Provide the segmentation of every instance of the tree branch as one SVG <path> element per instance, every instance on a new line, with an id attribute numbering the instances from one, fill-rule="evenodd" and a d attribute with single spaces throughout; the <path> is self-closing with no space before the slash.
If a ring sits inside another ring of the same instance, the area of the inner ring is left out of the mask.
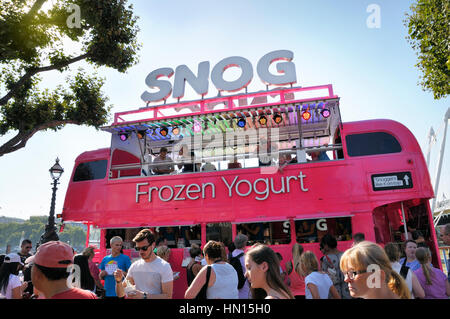
<path id="1" fill-rule="evenodd" d="M 19 131 L 16 136 L 15 136 L 1 146 L 0 147 L 0 157 L 4 155 L 15 151 L 26 146 L 26 144 L 31 137 L 36 133 L 41 130 L 45 130 L 46 129 L 68 124 L 75 124 L 80 125 L 81 123 L 77 121 L 69 120 L 62 120 L 58 121 L 51 121 L 37 126 L 30 130 L 26 131 Z"/>
<path id="2" fill-rule="evenodd" d="M 32 6 L 30 10 L 26 15 L 24 19 L 26 20 L 30 19 L 39 11 L 42 6 L 46 1 L 47 0 L 36 0 Z"/>
<path id="3" fill-rule="evenodd" d="M 79 56 L 71 59 L 48 66 L 28 69 L 26 73 L 17 81 L 9 92 L 5 96 L 0 99 L 0 106 L 6 104 L 20 88 L 23 84 L 33 76 L 38 73 L 48 71 L 59 69 L 81 60 L 85 59 L 90 56 L 89 52 Z"/>

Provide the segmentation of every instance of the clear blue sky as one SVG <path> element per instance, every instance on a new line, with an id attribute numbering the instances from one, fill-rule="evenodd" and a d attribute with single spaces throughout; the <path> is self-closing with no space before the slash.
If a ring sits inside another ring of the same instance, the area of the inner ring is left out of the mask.
<path id="1" fill-rule="evenodd" d="M 161 67 L 172 67 L 185 64 L 196 73 L 198 62 L 211 61 L 211 67 L 224 58 L 231 56 L 246 57 L 254 66 L 263 55 L 274 50 L 286 49 L 293 52 L 299 86 L 309 86 L 332 83 L 341 100 L 341 113 L 344 121 L 383 118 L 393 119 L 404 124 L 413 132 L 422 148 L 426 153 L 428 131 L 432 125 L 436 132 L 443 122 L 443 117 L 450 104 L 448 99 L 435 101 L 431 93 L 422 91 L 418 83 L 419 73 L 415 54 L 405 39 L 406 29 L 402 22 L 412 2 L 408 0 L 365 1 L 361 0 L 269 1 L 210 1 L 201 0 L 191 1 L 153 1 L 135 0 L 134 6 L 140 27 L 139 39 L 142 44 L 139 63 L 124 74 L 104 68 L 96 70 L 81 61 L 74 68 L 83 67 L 106 78 L 104 92 L 110 99 L 114 112 L 136 109 L 144 105 L 139 96 L 147 89 L 144 82 L 147 73 Z M 26 148 L 0 158 L 0 215 L 22 218 L 48 214 L 51 195 L 51 179 L 48 171 L 57 156 L 65 170 L 57 195 L 56 210 L 60 213 L 75 158 L 82 152 L 110 146 L 110 134 L 92 128 L 69 125 L 59 132 L 38 132 L 28 143 Z M 450 198 L 450 146 L 448 142 L 438 196 L 440 200 L 443 190 Z M 381 28 L 368 28 L 366 21 L 371 13 L 365 11 L 370 4 L 376 4 L 380 7 Z M 64 82 L 59 72 L 44 74 L 43 86 L 53 87 Z M 432 152 L 430 175 L 434 181 L 435 169 L 442 136 L 442 129 Z M 256 73 L 248 91 L 264 89 Z M 0 138 L 1 144 L 11 137 L 12 133 Z M 196 99 L 188 90 L 185 99 Z M 216 95 L 214 88 L 210 83 L 210 95 Z"/>

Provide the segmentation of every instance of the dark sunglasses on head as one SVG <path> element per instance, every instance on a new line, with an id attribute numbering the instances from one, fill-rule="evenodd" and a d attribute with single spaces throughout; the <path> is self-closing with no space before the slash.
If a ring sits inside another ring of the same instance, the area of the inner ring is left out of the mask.
<path id="1" fill-rule="evenodd" d="M 136 247 L 135 246 L 135 250 L 137 251 L 144 250 L 142 251 L 147 251 L 148 249 L 151 245 L 146 245 L 148 246 Z"/>

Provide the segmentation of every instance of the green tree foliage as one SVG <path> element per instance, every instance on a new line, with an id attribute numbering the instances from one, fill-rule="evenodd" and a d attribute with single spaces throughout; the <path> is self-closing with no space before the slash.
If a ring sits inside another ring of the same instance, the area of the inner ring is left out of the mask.
<path id="1" fill-rule="evenodd" d="M 449 18 L 450 2 L 447 0 L 418 0 L 417 3 L 411 6 L 411 13 L 406 15 L 405 25 L 408 29 L 408 41 L 416 52 L 418 56 L 418 61 L 417 66 L 422 73 L 420 83 L 424 90 L 433 92 L 435 99 L 439 99 L 447 96 L 450 92 L 450 16 Z"/>
<path id="2" fill-rule="evenodd" d="M 56 0 L 51 8 L 44 10 L 45 0 L 2 0 L 0 8 L 0 137 L 11 131 L 18 133 L 0 147 L 0 156 L 17 150 L 24 147 L 29 139 L 38 131 L 50 129 L 57 130 L 68 124 L 87 125 L 97 128 L 106 123 L 111 106 L 107 105 L 108 100 L 101 91 L 104 80 L 96 76 L 87 74 L 80 68 L 74 76 L 69 68 L 73 63 L 84 60 L 94 67 L 106 66 L 124 72 L 137 62 L 137 52 L 140 47 L 137 43 L 137 18 L 133 15 L 132 6 L 127 4 L 127 0 Z M 42 80 L 42 75 L 52 70 L 68 73 L 65 86 L 61 85 L 52 90 L 41 90 L 38 85 Z M 80 48 L 80 53 L 67 52 L 67 43 L 76 43 Z"/>
<path id="3" fill-rule="evenodd" d="M 44 233 L 45 227 L 48 220 L 48 216 L 34 216 L 24 222 L 18 222 L 0 223 L 0 244 L 3 251 L 9 243 L 14 251 L 20 244 L 20 242 L 22 235 L 24 239 L 30 239 L 33 244 L 33 252 L 36 247 L 36 243 L 38 243 L 42 234 Z M 77 248 L 84 247 L 86 242 L 86 231 L 81 227 L 70 225 L 65 225 L 63 232 L 59 233 L 58 234 L 60 241 L 68 242 L 72 247 Z"/>

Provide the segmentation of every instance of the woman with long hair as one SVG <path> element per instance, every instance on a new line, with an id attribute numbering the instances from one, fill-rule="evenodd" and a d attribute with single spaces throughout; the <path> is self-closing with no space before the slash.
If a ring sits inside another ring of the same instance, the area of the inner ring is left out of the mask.
<path id="1" fill-rule="evenodd" d="M 78 266 L 80 270 L 80 287 L 77 288 L 79 288 L 95 292 L 95 289 L 96 285 L 94 279 L 91 274 L 89 267 L 88 259 L 85 255 L 81 254 L 78 254 L 74 256 L 74 265 L 78 265 Z"/>
<path id="2" fill-rule="evenodd" d="M 27 282 L 22 283 L 18 275 L 19 271 L 23 265 L 19 255 L 15 253 L 11 253 L 4 257 L 4 261 L 0 269 L 0 294 L 3 298 L 10 299 L 22 299 L 22 295 L 27 286 Z"/>
<path id="3" fill-rule="evenodd" d="M 397 272 L 392 269 L 390 261 L 383 248 L 376 244 L 368 241 L 363 241 L 343 253 L 340 262 L 340 267 L 344 275 L 345 281 L 348 285 L 351 296 L 366 299 L 410 299 L 410 293 L 406 283 L 402 277 Z"/>
<path id="4" fill-rule="evenodd" d="M 286 286 L 281 277 L 279 264 L 279 260 L 275 252 L 268 246 L 260 244 L 257 244 L 253 246 L 246 252 L 245 257 L 246 276 L 251 286 L 251 291 L 253 298 L 261 297 L 260 293 L 261 289 L 264 290 L 266 299 L 292 299 L 294 298 L 288 287 Z"/>
<path id="5" fill-rule="evenodd" d="M 416 258 L 420 264 L 420 268 L 414 272 L 415 273 L 422 287 L 425 292 L 425 299 L 447 299 L 450 294 L 450 284 L 447 279 L 447 277 L 440 269 L 436 268 L 431 265 L 431 254 L 429 248 L 419 247 L 415 252 Z"/>
<path id="6" fill-rule="evenodd" d="M 104 293 L 104 288 L 100 280 L 99 275 L 100 271 L 98 267 L 94 261 L 93 260 L 95 256 L 95 251 L 94 247 L 90 246 L 84 249 L 82 253 L 88 260 L 89 269 L 92 276 L 96 285 L 96 293 L 98 289 L 103 293 Z"/>
<path id="7" fill-rule="evenodd" d="M 300 258 L 303 253 L 304 249 L 302 245 L 295 243 L 292 248 L 292 260 L 286 262 L 286 270 L 288 277 L 288 285 L 293 295 L 297 298 L 302 298 L 305 294 L 305 283 L 304 278 L 301 273 L 300 262 Z"/>
<path id="8" fill-rule="evenodd" d="M 330 295 L 334 299 L 341 299 L 341 297 L 334 285 L 328 274 L 319 270 L 319 262 L 317 258 L 314 253 L 310 251 L 306 251 L 301 255 L 300 262 L 301 271 L 303 276 L 305 276 L 305 287 L 306 285 L 305 293 L 306 299 L 328 299 Z"/>

